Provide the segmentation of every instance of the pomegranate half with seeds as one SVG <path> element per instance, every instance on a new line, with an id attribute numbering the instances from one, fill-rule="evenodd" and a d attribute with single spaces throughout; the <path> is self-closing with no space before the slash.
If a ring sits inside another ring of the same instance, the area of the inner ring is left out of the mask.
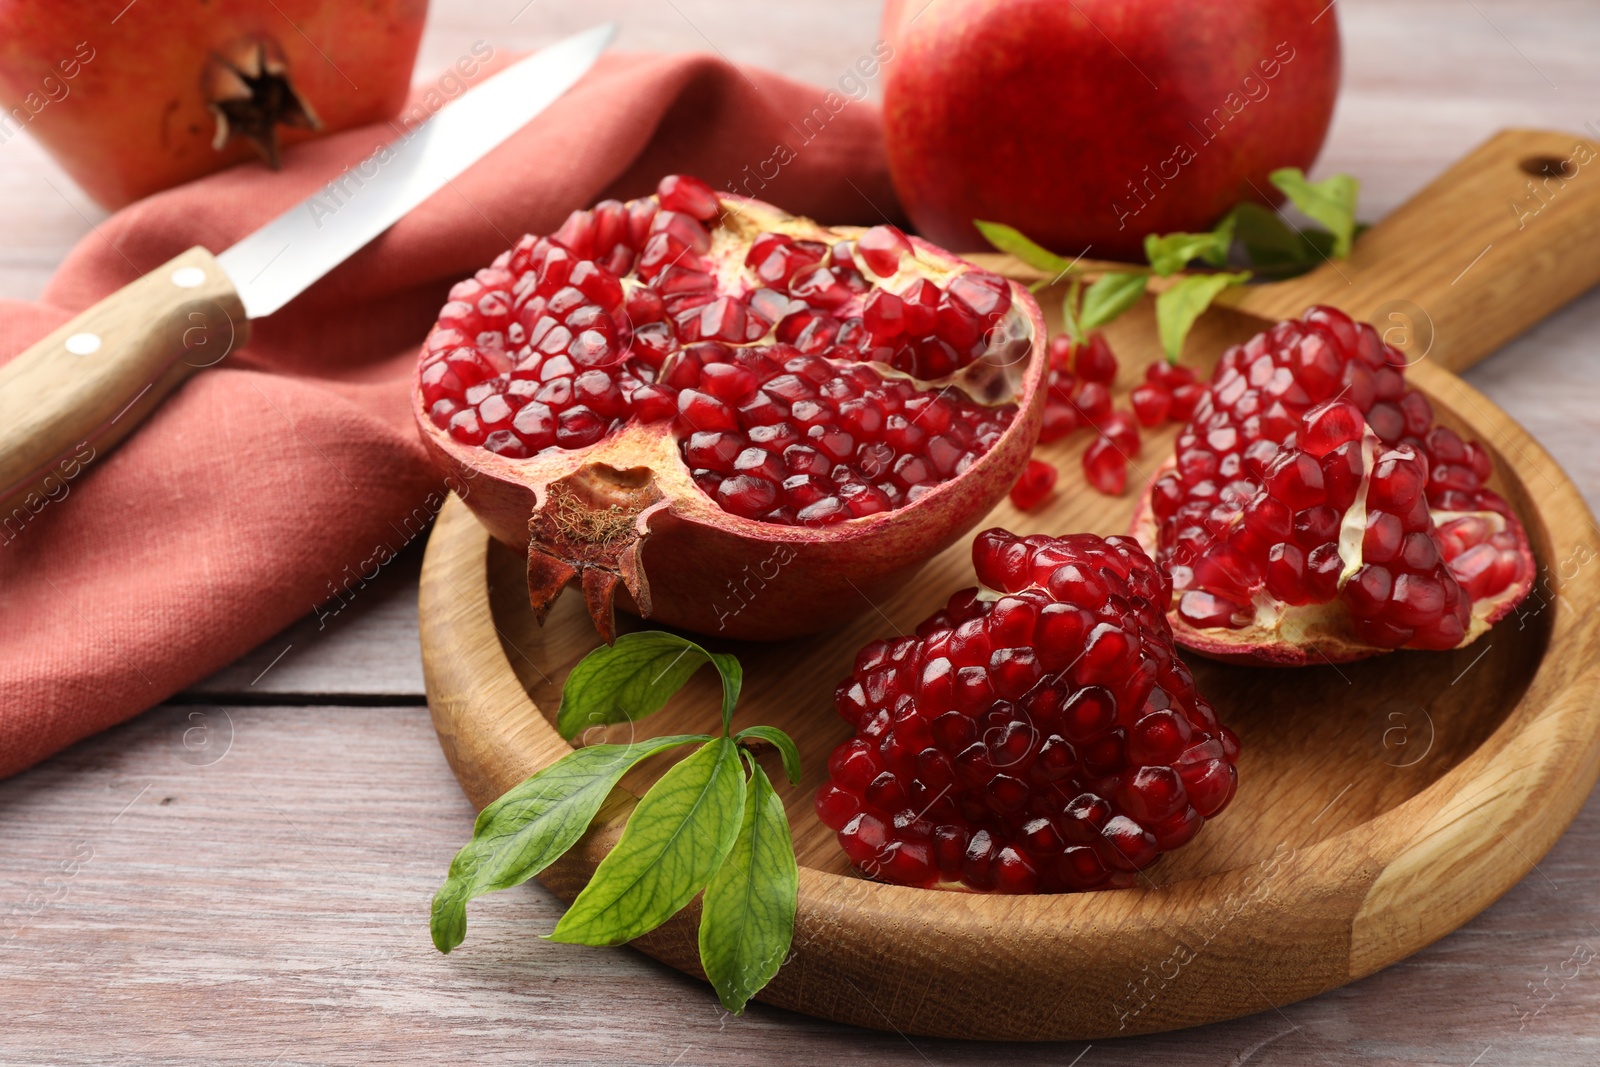
<path id="1" fill-rule="evenodd" d="M 1494 465 L 1486 448 L 1437 423 L 1429 399 L 1405 384 L 1405 359 L 1367 324 L 1356 324 L 1336 308 L 1312 307 L 1301 320 L 1288 320 L 1223 353 L 1208 389 L 1176 442 L 1175 455 L 1155 474 L 1134 521 L 1134 534 L 1172 578 L 1176 599 L 1170 615 L 1179 644 L 1215 657 L 1281 665 L 1350 661 L 1398 648 L 1449 650 L 1469 643 L 1514 609 L 1532 587 L 1536 568 L 1525 531 L 1509 504 L 1487 485 Z"/>
<path id="2" fill-rule="evenodd" d="M 495 538 L 528 551 L 530 598 L 541 621 L 566 585 L 579 583 L 600 634 L 614 637 L 613 604 L 666 624 L 739 638 L 777 639 L 820 630 L 870 606 L 982 518 L 1014 484 L 1038 435 L 1043 361 L 1033 354 L 1045 325 L 1027 290 L 888 226 L 830 229 L 753 199 L 719 195 L 698 179 L 672 175 L 649 197 L 576 211 L 550 236 L 528 237 L 453 290 L 421 352 L 414 391 L 415 415 L 429 449 Z"/>
<path id="3" fill-rule="evenodd" d="M 1020 536 L 991 528 L 973 542 L 973 560 L 982 588 L 963 589 L 910 636 L 868 643 L 836 693 L 836 707 L 856 733 L 830 755 L 828 780 L 817 793 L 814 808 L 858 868 L 876 879 L 918 887 L 947 884 L 1012 893 L 1076 891 L 1130 886 L 1159 856 L 1188 842 L 1234 796 L 1238 739 L 1221 724 L 1176 653 L 1164 609 L 1171 596 L 1166 577 L 1130 538 Z"/>

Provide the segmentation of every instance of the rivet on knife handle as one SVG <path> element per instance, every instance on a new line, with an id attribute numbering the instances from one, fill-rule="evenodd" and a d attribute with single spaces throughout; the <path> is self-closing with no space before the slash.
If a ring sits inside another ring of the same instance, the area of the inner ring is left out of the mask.
<path id="1" fill-rule="evenodd" d="M 13 539 L 44 506 L 70 492 L 71 483 L 137 425 L 156 404 L 194 371 L 214 364 L 247 340 L 249 325 L 233 285 L 207 250 L 196 246 L 95 304 L 0 368 L 0 544 Z"/>

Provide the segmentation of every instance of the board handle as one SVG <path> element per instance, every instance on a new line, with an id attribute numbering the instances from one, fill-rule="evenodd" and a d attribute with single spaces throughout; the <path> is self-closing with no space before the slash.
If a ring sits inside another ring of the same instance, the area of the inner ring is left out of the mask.
<path id="1" fill-rule="evenodd" d="M 1570 133 L 1510 129 L 1495 135 L 1358 238 L 1347 260 L 1328 262 L 1298 279 L 1232 290 L 1220 302 L 1269 320 L 1297 317 L 1311 304 L 1331 304 L 1375 326 L 1413 361 L 1424 358 L 1456 372 L 1469 367 L 1600 281 L 1600 145 Z"/>
<path id="2" fill-rule="evenodd" d="M 194 371 L 214 364 L 247 339 L 249 325 L 239 296 L 212 254 L 196 246 L 96 303 L 0 368 L 0 542 L 9 541 L 47 504 L 68 494 L 73 479 L 142 421 L 166 395 Z"/>

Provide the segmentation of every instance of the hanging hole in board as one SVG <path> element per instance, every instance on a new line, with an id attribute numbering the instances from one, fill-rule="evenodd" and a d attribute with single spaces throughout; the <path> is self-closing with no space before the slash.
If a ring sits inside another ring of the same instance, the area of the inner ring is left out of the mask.
<path id="1" fill-rule="evenodd" d="M 1537 156 L 1523 159 L 1519 165 L 1524 172 L 1535 177 L 1570 179 L 1576 175 L 1577 169 L 1570 160 L 1549 156 Z"/>

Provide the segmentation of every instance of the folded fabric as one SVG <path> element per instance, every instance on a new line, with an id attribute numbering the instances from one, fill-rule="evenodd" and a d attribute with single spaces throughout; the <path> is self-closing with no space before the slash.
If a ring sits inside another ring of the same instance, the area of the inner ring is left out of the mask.
<path id="1" fill-rule="evenodd" d="M 404 547 L 442 499 L 443 486 L 423 454 L 409 409 L 408 389 L 415 352 L 452 283 L 486 264 L 524 232 L 549 233 L 573 209 L 606 197 L 646 196 L 665 173 L 684 172 L 830 222 L 876 223 L 898 214 L 883 157 L 879 114 L 872 106 L 765 72 L 698 56 L 610 55 L 550 109 L 277 314 L 255 324 L 249 344 L 180 387 L 121 447 L 86 460 L 59 497 L 35 511 L 0 518 L 0 775 L 10 774 L 159 702 L 250 649 Z M 192 245 L 219 252 L 396 136 L 382 125 L 342 133 L 292 150 L 279 172 L 247 164 L 139 202 L 102 223 L 70 253 L 38 304 L 0 300 L 0 362 L 6 361 L 74 314 Z"/>

